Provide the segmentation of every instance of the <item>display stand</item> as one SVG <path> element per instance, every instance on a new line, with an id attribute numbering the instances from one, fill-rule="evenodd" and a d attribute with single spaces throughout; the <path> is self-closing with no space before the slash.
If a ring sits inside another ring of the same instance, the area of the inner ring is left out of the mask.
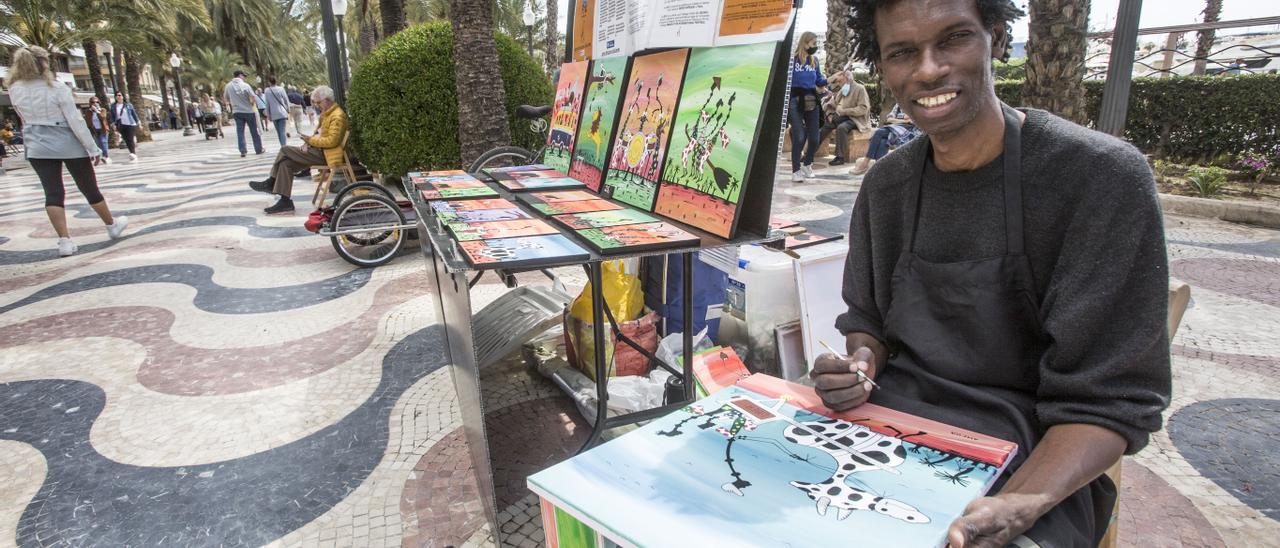
<path id="1" fill-rule="evenodd" d="M 603 431 L 663 416 L 695 400 L 691 360 L 685 360 L 681 368 L 665 364 L 683 383 L 683 399 L 661 407 L 612 417 L 608 416 L 608 385 L 605 332 L 617 329 L 606 312 L 602 286 L 602 261 L 656 255 L 680 254 L 683 262 L 683 324 L 692 326 L 693 263 L 695 250 L 781 241 L 783 233 L 769 230 L 769 215 L 777 156 L 766 152 L 776 149 L 784 113 L 791 34 L 776 53 L 774 76 L 770 82 L 755 144 L 760 153 L 748 170 L 748 184 L 741 200 L 743 212 L 735 238 L 725 239 L 677 222 L 672 224 L 700 238 L 699 245 L 642 252 L 602 255 L 590 250 L 586 261 L 540 263 L 520 271 L 541 271 L 564 266 L 584 266 L 590 283 L 597 401 L 595 423 L 579 452 L 599 443 Z M 504 407 L 505 401 L 485 401 L 474 334 L 472 288 L 484 270 L 495 270 L 506 280 L 512 280 L 512 270 L 502 270 L 500 264 L 481 268 L 470 265 L 447 231 L 436 221 L 435 213 L 406 178 L 402 183 L 418 215 L 417 227 L 422 251 L 428 265 L 427 280 L 435 299 L 437 315 L 446 332 L 445 352 L 451 371 L 485 520 L 500 545 L 507 533 L 499 527 L 495 471 L 503 465 L 495 460 L 510 456 L 501 451 L 494 451 L 486 424 L 486 412 Z M 683 355 L 692 355 L 692 332 L 683 333 Z M 512 199 L 512 194 L 499 188 L 500 197 Z"/>

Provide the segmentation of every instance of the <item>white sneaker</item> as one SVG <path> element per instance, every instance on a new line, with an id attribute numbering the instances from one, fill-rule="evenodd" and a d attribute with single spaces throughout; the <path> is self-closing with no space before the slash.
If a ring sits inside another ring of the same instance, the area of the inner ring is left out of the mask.
<path id="1" fill-rule="evenodd" d="M 811 164 L 807 165 L 802 165 L 801 170 L 803 174 L 806 179 L 814 177 L 814 173 Z"/>
<path id="2" fill-rule="evenodd" d="M 119 215 L 114 217 L 114 223 L 106 226 L 110 239 L 118 239 L 128 225 L 128 216 Z"/>
<path id="3" fill-rule="evenodd" d="M 112 163 L 112 160 L 108 157 L 103 157 L 103 160 L 104 164 L 109 165 L 113 164 Z"/>
<path id="4" fill-rule="evenodd" d="M 137 161 L 137 155 L 134 153 L 130 153 L 129 156 L 129 162 L 132 163 Z"/>
<path id="5" fill-rule="evenodd" d="M 68 237 L 64 238 L 60 237 L 58 240 L 58 253 L 60 257 L 65 257 L 75 254 L 79 247 Z"/>
<path id="6" fill-rule="evenodd" d="M 804 174 L 803 170 L 793 172 L 792 179 L 793 182 L 803 182 L 806 178 Z"/>

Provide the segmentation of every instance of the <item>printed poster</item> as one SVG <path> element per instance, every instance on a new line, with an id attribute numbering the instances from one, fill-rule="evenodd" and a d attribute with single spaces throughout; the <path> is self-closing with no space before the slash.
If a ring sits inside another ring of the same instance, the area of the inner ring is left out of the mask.
<path id="1" fill-rule="evenodd" d="M 793 0 L 724 0 L 719 23 L 719 30 L 715 45 L 730 45 L 750 43 L 775 42 L 783 40 L 795 14 Z"/>
<path id="2" fill-rule="evenodd" d="M 651 18 L 649 36 L 645 43 L 648 48 L 671 47 L 708 47 L 714 45 L 719 19 L 719 10 L 724 0 L 654 0 L 654 14 Z"/>
<path id="3" fill-rule="evenodd" d="M 595 6 L 596 0 L 570 0 L 569 8 L 573 10 L 574 23 L 571 36 L 572 40 L 572 61 L 589 61 L 593 56 L 593 40 L 595 25 Z"/>
<path id="4" fill-rule="evenodd" d="M 563 172 L 568 170 L 581 110 L 585 81 L 587 77 L 588 61 L 573 62 L 561 65 L 552 112 L 550 128 L 543 156 L 542 163 L 555 170 Z"/>
<path id="5" fill-rule="evenodd" d="M 755 139 L 777 46 L 774 42 L 695 49 L 691 53 L 682 94 L 670 137 L 671 142 L 662 172 L 661 184 L 654 212 L 725 238 L 732 237 Z"/>
<path id="6" fill-rule="evenodd" d="M 615 129 L 611 155 L 604 185 L 604 193 L 617 200 L 648 211 L 653 211 L 664 156 L 678 99 L 689 49 L 676 49 L 634 58 L 627 83 L 619 126 Z"/>
<path id="7" fill-rule="evenodd" d="M 585 94 L 585 105 L 581 117 L 568 175 L 582 182 L 593 191 L 599 191 L 604 177 L 609 140 L 617 121 L 621 92 L 625 81 L 627 61 L 624 57 L 615 57 L 595 61 L 591 66 Z"/>

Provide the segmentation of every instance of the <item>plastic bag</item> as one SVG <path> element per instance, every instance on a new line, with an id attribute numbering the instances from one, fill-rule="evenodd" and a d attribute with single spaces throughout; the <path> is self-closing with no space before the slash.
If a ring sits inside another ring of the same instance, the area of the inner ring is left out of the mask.
<path id="1" fill-rule="evenodd" d="M 565 331 L 567 352 L 570 363 L 579 369 L 591 379 L 595 381 L 594 337 L 593 324 L 566 314 L 565 321 Z M 605 326 L 605 358 L 607 365 L 607 376 L 645 375 L 648 371 L 649 362 L 645 355 L 625 343 L 616 340 L 606 321 Z M 619 322 L 619 330 L 627 337 L 649 352 L 656 350 L 658 343 L 657 322 L 659 318 L 656 313 L 652 312 L 636 320 Z"/>
<path id="2" fill-rule="evenodd" d="M 627 322 L 638 318 L 644 313 L 644 297 L 641 283 L 637 275 L 638 261 L 605 261 L 601 262 L 604 301 L 617 322 Z M 578 297 L 570 305 L 570 315 L 574 318 L 588 323 L 592 322 L 591 284 L 588 282 Z"/>
<path id="3" fill-rule="evenodd" d="M 672 333 L 660 340 L 655 357 L 677 369 L 683 367 L 681 357 L 683 350 L 683 333 Z M 714 344 L 707 338 L 707 327 L 693 336 L 693 354 L 695 355 L 702 351 L 712 348 Z"/>

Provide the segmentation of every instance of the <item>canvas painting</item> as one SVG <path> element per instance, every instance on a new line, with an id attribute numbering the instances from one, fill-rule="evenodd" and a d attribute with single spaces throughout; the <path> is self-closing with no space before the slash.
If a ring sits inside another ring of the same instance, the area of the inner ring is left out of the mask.
<path id="1" fill-rule="evenodd" d="M 410 177 L 411 181 L 416 184 L 440 182 L 443 181 L 478 181 L 475 177 L 465 171 L 459 170 L 441 170 L 439 171 L 434 171 Z"/>
<path id="2" fill-rule="evenodd" d="M 653 210 L 665 154 L 672 127 L 689 49 L 676 49 L 633 58 L 618 126 L 615 130 L 609 162 L 602 193 L 624 203 L 649 211 Z"/>
<path id="3" fill-rule="evenodd" d="M 475 240 L 555 234 L 559 231 L 547 223 L 537 219 L 520 219 L 507 221 L 482 222 L 469 224 L 465 223 L 451 223 L 446 225 L 457 241 L 462 242 Z"/>
<path id="4" fill-rule="evenodd" d="M 515 192 L 537 190 L 584 188 L 583 183 L 574 179 L 566 177 L 559 177 L 555 178 L 531 178 L 511 180 L 501 180 L 496 183 L 510 191 Z"/>
<path id="5" fill-rule="evenodd" d="M 755 375 L 699 401 L 528 478 L 528 486 L 551 505 L 616 543 L 632 546 L 825 546 L 852 543 L 865 547 L 935 546 L 944 545 L 947 528 L 971 500 L 985 494 L 1014 453 L 1016 445 L 867 404 L 836 416 L 806 408 L 816 396 L 811 389 L 774 379 L 761 383 L 767 387 L 779 383 L 795 387 L 772 392 L 757 389 Z M 938 447 L 960 447 L 968 452 Z"/>
<path id="6" fill-rule="evenodd" d="M 535 163 L 537 164 L 532 164 L 517 166 L 487 167 L 482 170 L 486 175 L 494 176 L 497 174 L 513 172 L 518 171 L 551 169 L 551 167 L 541 163 Z"/>
<path id="7" fill-rule="evenodd" d="M 508 200 L 500 198 L 494 199 L 480 199 L 457 202 L 441 201 L 436 201 L 430 202 L 430 206 L 438 213 L 481 210 L 488 209 L 504 209 L 517 208 L 516 204 Z"/>
<path id="8" fill-rule="evenodd" d="M 428 201 L 435 200 L 455 200 L 497 197 L 498 193 L 489 187 L 482 184 L 480 187 L 474 187 L 448 188 L 437 190 L 425 189 L 420 191 L 423 199 Z"/>
<path id="9" fill-rule="evenodd" d="M 574 213 L 584 213 L 598 211 L 605 211 L 622 209 L 625 207 L 604 199 L 580 200 L 579 201 L 533 204 L 533 207 L 543 214 L 551 216 Z"/>
<path id="10" fill-rule="evenodd" d="M 577 233 L 599 252 L 604 254 L 633 252 L 654 249 L 696 245 L 700 242 L 699 238 L 664 222 L 636 224 L 579 230 Z"/>
<path id="11" fill-rule="evenodd" d="M 516 180 L 534 179 L 543 178 L 564 178 L 568 177 L 565 173 L 557 169 L 547 169 L 543 170 L 523 170 L 508 172 L 502 175 L 501 178 Z"/>
<path id="12" fill-rule="evenodd" d="M 538 203 L 553 203 L 577 201 L 592 200 L 600 199 L 597 195 L 584 191 L 565 191 L 561 192 L 536 192 L 518 195 L 518 199 L 536 207 Z"/>
<path id="13" fill-rule="evenodd" d="M 601 211 L 585 213 L 560 215 L 552 217 L 553 220 L 571 229 L 579 229 L 598 228 L 634 224 L 658 222 L 659 219 L 649 214 L 633 209 L 617 209 L 619 210 Z"/>
<path id="14" fill-rule="evenodd" d="M 697 48 L 692 51 L 680 103 L 671 134 L 671 145 L 664 164 L 655 212 L 725 238 L 732 237 L 766 93 L 776 48 L 774 42 L 710 48 Z"/>
<path id="15" fill-rule="evenodd" d="M 603 180 L 610 140 L 617 118 L 627 63 L 626 57 L 612 57 L 594 61 L 586 88 L 584 110 L 580 120 L 568 175 L 582 182 L 593 191 L 599 191 Z"/>
<path id="16" fill-rule="evenodd" d="M 557 170 L 565 171 L 569 169 L 570 159 L 579 125 L 579 115 L 582 108 L 585 83 L 588 76 L 589 61 L 580 61 L 561 65 L 551 116 L 550 130 L 542 158 L 543 163 Z"/>
<path id="17" fill-rule="evenodd" d="M 518 208 L 510 208 L 506 209 L 489 209 L 470 211 L 437 212 L 437 216 L 440 221 L 446 223 L 471 223 L 528 219 L 532 218 L 529 214 Z"/>
<path id="18" fill-rule="evenodd" d="M 481 240 L 460 242 L 459 245 L 467 261 L 474 267 L 493 266 L 517 267 L 537 263 L 569 262 L 589 259 L 589 252 L 560 234 L 551 235 Z"/>

